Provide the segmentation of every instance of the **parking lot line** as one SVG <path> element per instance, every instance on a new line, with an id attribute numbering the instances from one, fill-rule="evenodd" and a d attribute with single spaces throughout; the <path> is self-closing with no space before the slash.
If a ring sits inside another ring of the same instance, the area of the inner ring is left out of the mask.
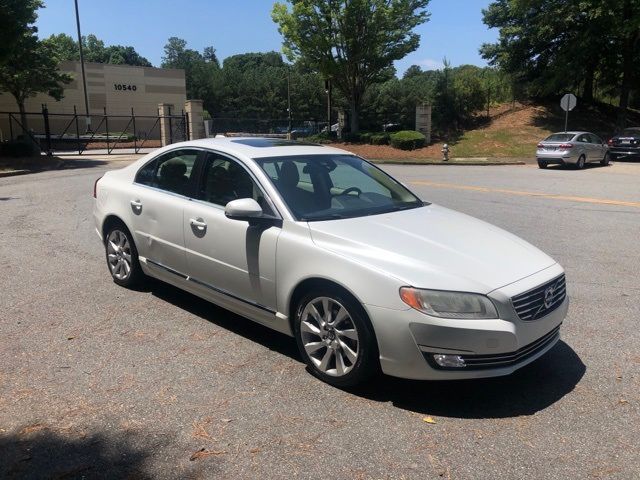
<path id="1" fill-rule="evenodd" d="M 624 206 L 640 208 L 640 202 L 624 201 L 620 200 L 585 197 L 566 195 L 538 192 L 523 191 L 495 188 L 468 185 L 422 181 L 411 181 L 410 183 L 414 185 L 426 186 L 438 188 L 449 189 L 467 190 L 488 193 L 501 193 L 510 195 L 538 197 L 556 200 L 595 204 L 603 205 Z"/>

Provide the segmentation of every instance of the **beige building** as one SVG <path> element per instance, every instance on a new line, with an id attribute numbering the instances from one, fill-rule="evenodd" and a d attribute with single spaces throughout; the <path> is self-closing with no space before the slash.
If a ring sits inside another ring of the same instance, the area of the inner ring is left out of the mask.
<path id="1" fill-rule="evenodd" d="M 97 128 L 105 108 L 109 116 L 113 115 L 131 116 L 132 107 L 136 116 L 157 116 L 159 103 L 172 105 L 172 114 L 180 114 L 184 108 L 186 97 L 185 75 L 183 70 L 91 63 L 85 63 L 89 108 L 93 128 Z M 85 114 L 85 105 L 80 62 L 68 62 L 60 64 L 60 70 L 70 74 L 73 78 L 72 82 L 65 87 L 64 98 L 58 102 L 43 93 L 26 100 L 26 112 L 41 112 L 43 103 L 47 105 L 51 114 L 73 114 L 75 105 L 78 114 Z M 12 96 L 5 93 L 0 95 L 0 112 L 17 112 L 18 108 Z M 51 133 L 61 133 L 70 118 L 51 115 Z M 43 128 L 41 115 L 30 115 L 28 119 L 30 128 L 39 133 Z M 109 130 L 124 129 L 127 120 L 109 118 Z M 0 127 L 6 139 L 9 133 L 8 116 L 0 113 Z M 140 119 L 135 121 L 141 129 L 152 128 L 150 120 Z M 76 132 L 73 124 L 68 133 Z M 15 131 L 18 127 L 15 123 L 11 126 Z M 100 130 L 105 129 L 103 124 Z"/>

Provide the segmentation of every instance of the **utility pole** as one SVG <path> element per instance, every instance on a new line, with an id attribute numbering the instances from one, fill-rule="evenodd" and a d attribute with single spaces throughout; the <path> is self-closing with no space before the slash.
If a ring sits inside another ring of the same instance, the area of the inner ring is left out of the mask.
<path id="1" fill-rule="evenodd" d="M 91 118 L 89 114 L 89 108 L 86 77 L 84 62 L 83 50 L 80 23 L 79 11 L 78 4 L 78 0 L 75 0 L 75 8 L 77 29 L 80 59 L 82 76 L 83 82 L 83 86 L 85 106 L 86 122 L 87 131 L 91 131 Z"/>

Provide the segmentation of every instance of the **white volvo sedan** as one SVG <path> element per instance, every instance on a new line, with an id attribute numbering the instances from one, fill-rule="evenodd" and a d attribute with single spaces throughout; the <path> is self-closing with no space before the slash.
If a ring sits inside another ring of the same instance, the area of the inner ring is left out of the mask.
<path id="1" fill-rule="evenodd" d="M 328 383 L 343 387 L 358 384 L 379 370 L 393 376 L 424 380 L 476 378 L 506 375 L 540 357 L 558 342 L 560 326 L 568 310 L 564 271 L 553 259 L 518 237 L 475 218 L 424 201 L 379 168 L 350 153 L 330 147 L 262 138 L 221 138 L 175 144 L 159 150 L 122 169 L 108 172 L 96 182 L 94 214 L 97 232 L 104 244 L 108 268 L 115 282 L 128 288 L 150 276 L 167 282 L 296 339 L 300 352 L 312 373 Z"/>

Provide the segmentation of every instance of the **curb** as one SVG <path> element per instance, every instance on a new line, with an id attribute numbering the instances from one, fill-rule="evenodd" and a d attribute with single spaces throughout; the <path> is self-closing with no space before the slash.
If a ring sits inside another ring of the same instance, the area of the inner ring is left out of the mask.
<path id="1" fill-rule="evenodd" d="M 27 174 L 35 172 L 31 170 L 9 170 L 7 171 L 0 171 L 0 178 L 9 177 Z"/>

